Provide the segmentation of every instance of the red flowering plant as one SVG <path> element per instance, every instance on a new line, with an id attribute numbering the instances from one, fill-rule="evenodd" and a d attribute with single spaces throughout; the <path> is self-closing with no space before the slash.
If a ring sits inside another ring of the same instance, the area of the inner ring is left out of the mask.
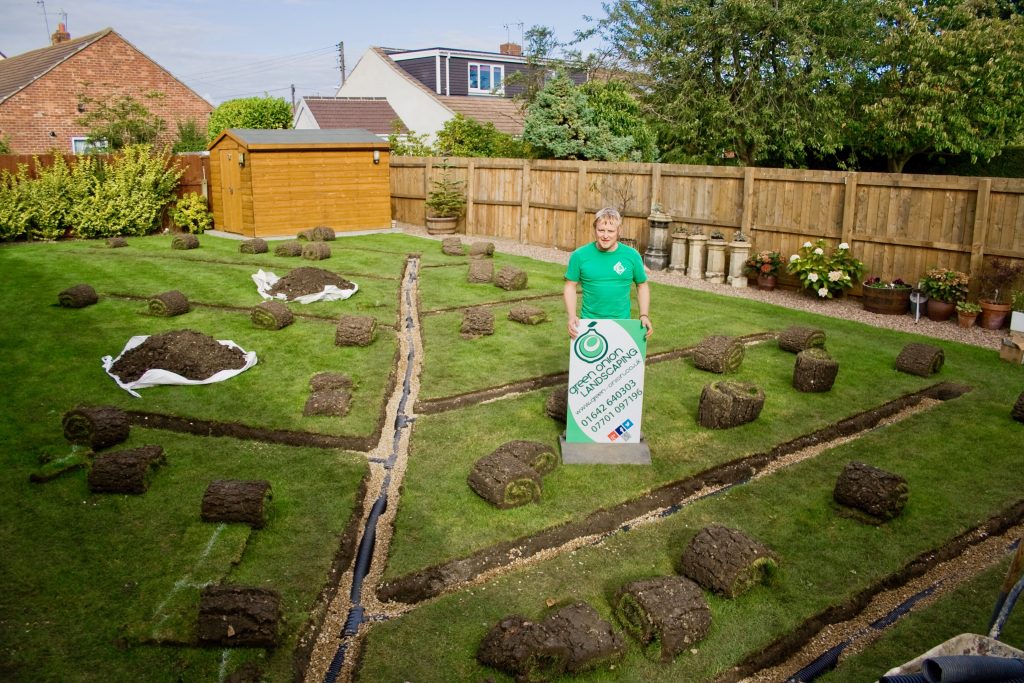
<path id="1" fill-rule="evenodd" d="M 911 285 L 908 284 L 898 277 L 890 281 L 886 281 L 877 276 L 875 276 L 865 280 L 862 284 L 865 287 L 877 289 L 912 289 Z"/>
<path id="2" fill-rule="evenodd" d="M 746 273 L 754 275 L 776 276 L 783 264 L 780 253 L 776 251 L 760 251 L 746 259 L 745 264 Z"/>

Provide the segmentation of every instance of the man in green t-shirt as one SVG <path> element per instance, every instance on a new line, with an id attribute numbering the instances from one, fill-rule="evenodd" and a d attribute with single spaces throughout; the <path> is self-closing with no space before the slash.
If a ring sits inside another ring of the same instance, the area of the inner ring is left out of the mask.
<path id="1" fill-rule="evenodd" d="M 640 254 L 630 246 L 617 242 L 622 219 L 618 211 L 613 208 L 605 208 L 598 211 L 594 221 L 595 241 L 578 248 L 571 254 L 565 277 L 563 296 L 568 318 L 569 336 L 574 339 L 578 333 L 579 319 L 630 319 L 630 292 L 632 285 L 636 282 L 640 321 L 646 330 L 646 337 L 650 339 L 653 329 L 649 315 L 650 295 L 646 272 Z M 577 317 L 577 282 L 582 286 L 582 310 Z"/>

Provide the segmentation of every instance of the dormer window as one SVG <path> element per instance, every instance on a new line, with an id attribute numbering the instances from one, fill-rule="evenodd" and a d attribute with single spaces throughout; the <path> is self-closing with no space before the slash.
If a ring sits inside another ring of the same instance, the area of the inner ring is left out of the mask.
<path id="1" fill-rule="evenodd" d="M 504 94 L 503 85 L 503 66 L 490 64 L 468 63 L 468 93 L 473 94 L 491 94 L 500 95 Z"/>

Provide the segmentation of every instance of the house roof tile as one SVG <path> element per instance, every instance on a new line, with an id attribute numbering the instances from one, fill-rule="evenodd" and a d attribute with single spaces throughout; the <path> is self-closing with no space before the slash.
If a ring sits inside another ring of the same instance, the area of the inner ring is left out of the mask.
<path id="1" fill-rule="evenodd" d="M 492 123 L 498 131 L 512 135 L 522 135 L 525 117 L 520 101 L 514 99 L 497 97 L 437 96 L 438 101 L 451 110 L 482 123 Z"/>
<path id="2" fill-rule="evenodd" d="M 10 57 L 0 60 L 0 103 L 46 74 L 52 69 L 106 35 L 113 31 L 110 27 L 98 32 Z"/>
<path id="3" fill-rule="evenodd" d="M 394 110 L 384 97 L 332 97 L 308 96 L 303 99 L 318 125 L 322 129 L 353 128 L 366 129 L 377 135 L 390 134 L 393 130 L 393 122 L 399 120 L 401 133 L 407 133 L 408 129 Z"/>

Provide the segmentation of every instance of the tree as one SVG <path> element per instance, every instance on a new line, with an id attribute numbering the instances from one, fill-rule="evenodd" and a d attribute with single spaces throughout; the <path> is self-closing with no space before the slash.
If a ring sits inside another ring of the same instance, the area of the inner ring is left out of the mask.
<path id="1" fill-rule="evenodd" d="M 436 136 L 435 147 L 439 154 L 446 156 L 467 157 L 492 157 L 521 158 L 527 156 L 528 146 L 510 135 L 497 130 L 492 122 L 481 123 L 458 112 L 454 117 L 448 120 Z"/>
<path id="2" fill-rule="evenodd" d="M 177 136 L 172 148 L 172 152 L 176 153 L 183 152 L 200 152 L 206 150 L 206 136 L 199 124 L 194 118 L 190 118 L 176 122 L 177 132 Z"/>
<path id="3" fill-rule="evenodd" d="M 231 128 L 270 129 L 287 129 L 292 127 L 292 115 L 291 106 L 282 98 L 263 96 L 228 100 L 220 104 L 211 114 L 207 127 L 207 143 L 212 142 L 225 130 Z"/>
<path id="4" fill-rule="evenodd" d="M 515 96 L 526 105 L 533 102 L 537 95 L 544 87 L 548 79 L 549 73 L 553 71 L 551 64 L 555 50 L 560 46 L 552 29 L 539 25 L 534 25 L 525 32 L 523 55 L 526 61 L 525 70 L 513 73 L 506 78 L 506 89 L 519 90 Z"/>
<path id="5" fill-rule="evenodd" d="M 658 150 L 655 132 L 644 116 L 639 103 L 629 92 L 626 84 L 620 81 L 589 81 L 580 87 L 594 111 L 597 119 L 607 124 L 612 136 L 632 138 L 632 148 L 629 153 L 630 159 L 634 161 L 653 162 L 658 160 Z"/>
<path id="6" fill-rule="evenodd" d="M 435 152 L 433 146 L 429 144 L 427 134 L 417 134 L 411 130 L 403 133 L 403 127 L 400 119 L 395 119 L 392 123 L 392 131 L 388 137 L 391 155 L 396 156 L 434 156 Z"/>
<path id="7" fill-rule="evenodd" d="M 588 102 L 586 94 L 567 77 L 561 74 L 551 81 L 540 91 L 528 110 L 524 126 L 523 141 L 532 146 L 536 154 L 542 157 L 560 159 L 587 159 L 617 161 L 627 159 L 633 146 L 632 136 L 613 136 L 607 123 L 598 119 L 594 110 Z"/>
<path id="8" fill-rule="evenodd" d="M 1003 12 L 1003 4 L 994 0 L 950 0 L 938 3 L 927 0 L 892 1 L 885 4 L 884 35 L 873 54 L 871 66 L 857 90 L 864 96 L 852 129 L 860 153 L 887 159 L 889 171 L 899 172 L 912 157 L 923 152 L 965 152 L 988 161 L 1024 134 L 1024 99 L 1019 92 L 1024 73 L 1024 20 L 1018 12 Z"/>
<path id="9" fill-rule="evenodd" d="M 154 114 L 141 102 L 130 95 L 110 95 L 96 99 L 83 94 L 79 94 L 80 103 L 86 112 L 75 121 L 88 129 L 87 142 L 91 147 L 118 150 L 137 144 L 152 144 L 166 128 L 166 122 L 160 117 Z M 162 92 L 152 91 L 143 95 L 147 100 L 157 101 L 166 97 Z"/>
<path id="10" fill-rule="evenodd" d="M 718 163 L 728 153 L 734 153 L 747 166 L 773 158 L 785 164 L 800 164 L 809 149 L 828 154 L 844 141 L 844 124 L 849 120 L 849 99 L 861 53 L 875 28 L 871 0 L 703 0 L 618 0 L 607 6 L 608 16 L 597 23 L 597 31 L 608 43 L 619 68 L 633 75 L 647 111 L 653 112 L 674 148 L 668 155 Z"/>

